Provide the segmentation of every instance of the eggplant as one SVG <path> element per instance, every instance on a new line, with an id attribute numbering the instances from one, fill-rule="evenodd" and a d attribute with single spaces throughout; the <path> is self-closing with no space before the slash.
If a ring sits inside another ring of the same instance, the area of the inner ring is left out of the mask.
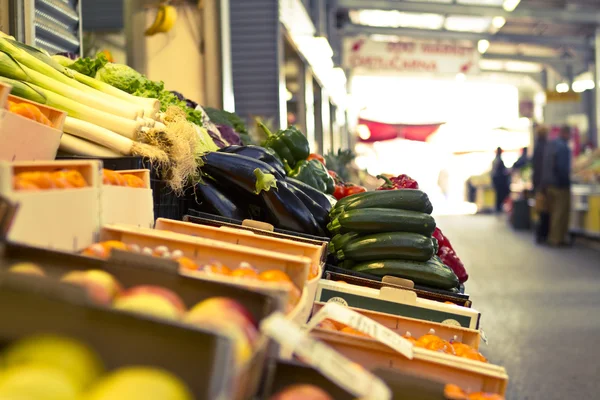
<path id="1" fill-rule="evenodd" d="M 321 228 L 325 228 L 329 222 L 329 213 L 315 201 L 309 196 L 301 190 L 296 188 L 292 185 L 288 184 L 288 188 L 300 199 L 309 210 L 312 214 L 314 218 Z"/>
<path id="2" fill-rule="evenodd" d="M 330 199 L 326 194 L 316 189 L 305 183 L 293 178 L 287 177 L 286 181 L 289 185 L 293 186 L 303 192 L 307 195 L 319 205 L 328 212 L 330 212 L 335 202 Z"/>
<path id="3" fill-rule="evenodd" d="M 232 145 L 233 146 L 228 146 L 221 149 L 218 151 L 232 154 L 236 154 L 256 159 L 266 163 L 275 169 L 279 174 L 276 178 L 280 179 L 286 177 L 286 172 L 283 163 L 276 157 L 272 151 L 259 146 L 250 145 L 246 146 Z"/>
<path id="4" fill-rule="evenodd" d="M 223 186 L 231 186 L 251 197 L 254 202 L 258 197 L 266 212 L 268 221 L 277 227 L 282 229 L 307 233 L 313 235 L 324 235 L 323 229 L 317 224 L 312 214 L 304 204 L 288 187 L 284 180 L 275 181 L 276 187 L 269 189 L 264 174 L 269 174 L 276 178 L 277 174 L 272 167 L 261 161 L 248 157 L 234 154 L 219 152 L 212 152 L 205 156 L 203 171 Z M 262 189 L 256 196 L 257 185 Z"/>
<path id="5" fill-rule="evenodd" d="M 204 183 L 198 183 L 195 188 L 192 198 L 196 203 L 200 205 L 200 210 L 232 219 L 242 221 L 247 217 L 246 213 L 220 190 L 215 185 L 215 184 L 207 179 L 206 178 Z"/>

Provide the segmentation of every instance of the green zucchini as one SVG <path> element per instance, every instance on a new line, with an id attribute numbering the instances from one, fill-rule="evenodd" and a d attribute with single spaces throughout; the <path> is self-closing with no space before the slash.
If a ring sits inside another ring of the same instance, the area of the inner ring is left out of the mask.
<path id="1" fill-rule="evenodd" d="M 335 254 L 338 250 L 343 248 L 347 243 L 359 237 L 360 235 L 359 233 L 353 232 L 347 232 L 349 233 L 335 235 L 331 240 L 329 246 L 333 248 L 333 253 Z"/>
<path id="2" fill-rule="evenodd" d="M 410 189 L 397 189 L 399 190 L 380 191 L 376 191 L 374 196 L 370 196 L 357 198 L 343 205 L 343 211 L 348 211 L 356 209 L 373 208 L 384 208 L 405 210 L 421 212 L 431 214 L 433 210 L 432 205 L 426 193 L 420 190 Z"/>
<path id="3" fill-rule="evenodd" d="M 414 284 L 443 289 L 451 289 L 459 286 L 459 280 L 452 270 L 435 258 L 425 262 L 394 260 L 387 260 L 373 261 L 357 264 L 351 268 L 353 271 L 373 275 L 379 277 L 383 277 L 387 275 L 412 280 Z"/>
<path id="4" fill-rule="evenodd" d="M 360 233 L 406 232 L 418 233 L 427 236 L 431 236 L 436 226 L 434 218 L 429 214 L 412 211 L 380 208 L 369 208 L 367 209 L 357 209 L 344 212 L 330 222 L 327 228 L 333 235 L 354 231 Z"/>
<path id="5" fill-rule="evenodd" d="M 439 249 L 439 244 L 436 238 L 434 237 L 431 238 L 431 239 L 434 249 L 434 254 L 436 254 L 437 256 Z"/>
<path id="6" fill-rule="evenodd" d="M 428 261 L 434 254 L 434 250 L 433 243 L 430 238 L 420 234 L 404 232 L 391 232 L 387 233 L 381 233 L 363 236 L 350 241 L 344 247 L 336 247 L 336 252 L 337 258 L 342 260 L 347 259 L 355 261 L 365 261 L 385 259 L 396 259 L 420 261 Z"/>

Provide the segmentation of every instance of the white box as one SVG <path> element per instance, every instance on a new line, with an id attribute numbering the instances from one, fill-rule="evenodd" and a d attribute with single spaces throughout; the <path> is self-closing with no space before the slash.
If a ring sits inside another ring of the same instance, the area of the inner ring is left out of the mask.
<path id="1" fill-rule="evenodd" d="M 154 213 L 152 191 L 150 187 L 150 171 L 146 169 L 140 170 L 114 171 L 121 174 L 129 174 L 134 175 L 142 179 L 145 184 L 145 188 L 136 188 L 120 186 L 106 185 L 101 185 L 101 199 L 100 220 L 101 226 L 112 224 L 125 224 L 145 228 L 152 228 L 154 224 Z"/>
<path id="2" fill-rule="evenodd" d="M 11 87 L 0 83 L 0 160 L 7 161 L 26 161 L 43 160 L 47 161 L 54 160 L 59 146 L 66 113 L 50 107 L 18 97 L 9 96 Z M 42 113 L 47 116 L 52 123 L 52 128 L 6 110 L 5 105 L 8 99 L 17 103 L 27 103 L 32 104 L 39 108 Z"/>
<path id="3" fill-rule="evenodd" d="M 18 210 L 8 235 L 8 240 L 31 245 L 65 251 L 80 251 L 97 241 L 100 224 L 100 190 L 101 162 L 92 160 L 87 161 L 19 162 L 9 163 L 0 161 L 0 194 L 18 205 Z M 81 172 L 89 186 L 83 188 L 65 189 L 54 189 L 35 191 L 13 191 L 13 176 L 20 172 L 54 171 L 61 169 L 76 169 Z"/>
<path id="4" fill-rule="evenodd" d="M 376 289 L 321 279 L 318 285 L 315 301 L 325 303 L 333 301 L 350 307 L 375 311 L 383 313 L 447 324 L 473 329 L 479 329 L 480 313 L 472 308 L 463 307 L 453 304 L 448 304 L 417 297 L 415 292 L 388 287 Z"/>

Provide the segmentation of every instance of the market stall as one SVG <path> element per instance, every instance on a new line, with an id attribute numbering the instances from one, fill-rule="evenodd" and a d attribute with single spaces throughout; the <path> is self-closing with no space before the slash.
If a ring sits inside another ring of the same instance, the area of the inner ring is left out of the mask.
<path id="1" fill-rule="evenodd" d="M 437 226 L 429 197 L 410 176 L 378 176 L 378 190 L 366 191 L 348 170 L 352 153 L 312 154 L 306 133 L 292 126 L 277 131 L 258 121 L 259 138 L 249 137 L 246 126 L 237 115 L 199 106 L 128 67 L 108 62 L 102 55 L 84 60 L 50 55 L 7 38 L 0 38 L 0 57 L 5 56 L 1 76 L 5 122 L 0 127 L 0 140 L 24 131 L 24 126 L 43 130 L 56 140 L 13 147 L 0 164 L 0 301 L 2 356 L 0 395 L 45 399 L 76 399 L 83 395 L 96 399 L 281 399 L 297 396 L 304 399 L 362 398 L 385 399 L 426 396 L 433 399 L 503 399 L 509 378 L 503 367 L 486 358 L 480 316 L 466 291 L 467 271 L 450 241 Z M 54 161 L 58 148 L 70 158 Z M 164 219 L 165 207 L 177 209 Z M 30 156 L 35 149 L 43 156 Z"/>

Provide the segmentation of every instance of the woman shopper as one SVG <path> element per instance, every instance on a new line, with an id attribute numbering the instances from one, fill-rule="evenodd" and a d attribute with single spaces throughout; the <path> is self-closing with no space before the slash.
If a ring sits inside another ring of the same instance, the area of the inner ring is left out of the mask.
<path id="1" fill-rule="evenodd" d="M 503 151 L 499 146 L 496 151 L 496 156 L 492 165 L 492 181 L 496 196 L 496 213 L 502 213 L 502 206 L 509 194 L 510 190 L 510 184 L 509 173 L 501 157 Z"/>
<path id="2" fill-rule="evenodd" d="M 542 187 L 542 178 L 544 163 L 544 156 L 546 151 L 548 131 L 547 127 L 543 126 L 539 126 L 536 130 L 536 136 L 532 163 L 533 165 L 533 190 L 535 197 L 535 208 L 538 214 L 538 222 L 535 231 L 535 235 L 537 243 L 542 243 L 546 242 L 549 233 L 550 215 L 548 209 L 548 205 L 547 196 Z"/>

